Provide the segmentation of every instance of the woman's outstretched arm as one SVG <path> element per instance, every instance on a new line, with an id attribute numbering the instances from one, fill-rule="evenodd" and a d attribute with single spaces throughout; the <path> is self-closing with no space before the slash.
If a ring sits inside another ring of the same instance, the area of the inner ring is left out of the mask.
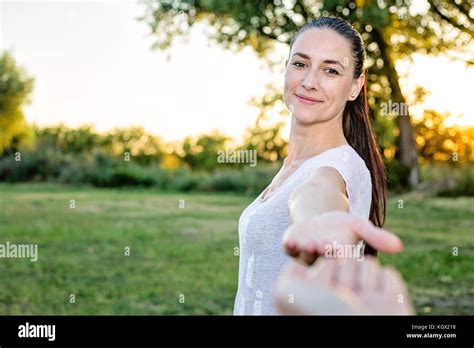
<path id="1" fill-rule="evenodd" d="M 295 190 L 292 194 L 288 203 L 289 209 L 289 213 L 292 223 L 301 222 L 330 211 L 342 211 L 349 212 L 349 201 L 346 194 L 345 183 L 338 171 L 330 167 L 319 167 L 313 171 L 308 180 Z"/>
<path id="2" fill-rule="evenodd" d="M 396 253 L 402 250 L 403 246 L 399 238 L 389 231 L 376 227 L 369 221 L 349 214 L 349 202 L 346 192 L 345 183 L 338 171 L 330 167 L 319 167 L 313 171 L 308 180 L 293 192 L 289 200 L 289 215 L 292 223 L 285 232 L 283 238 L 284 248 L 288 254 L 308 264 L 312 264 L 320 256 L 327 256 L 333 247 L 338 245 L 342 247 L 351 246 L 355 248 L 358 241 L 362 239 L 378 250 L 390 253 Z"/>

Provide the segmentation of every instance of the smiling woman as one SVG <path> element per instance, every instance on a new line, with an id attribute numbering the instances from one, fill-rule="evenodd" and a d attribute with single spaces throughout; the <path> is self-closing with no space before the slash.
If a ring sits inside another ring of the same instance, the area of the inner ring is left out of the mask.
<path id="1" fill-rule="evenodd" d="M 304 135 L 316 135 L 327 145 L 322 148 L 330 148 L 340 144 L 348 143 L 364 161 L 371 174 L 372 186 L 372 205 L 369 219 L 378 226 L 382 227 L 385 217 L 385 178 L 382 160 L 370 125 L 364 69 L 365 51 L 361 35 L 347 22 L 338 18 L 322 18 L 311 22 L 300 30 L 290 43 L 290 53 L 286 65 L 284 94 L 285 102 L 292 114 L 292 129 L 307 129 Z M 315 151 L 317 145 L 308 151 Z M 304 127 L 297 126 L 302 123 Z"/>
<path id="2" fill-rule="evenodd" d="M 365 253 L 375 254 L 375 249 L 392 253 L 401 251 L 402 245 L 399 239 L 391 233 L 382 229 L 385 218 L 385 197 L 386 187 L 383 163 L 376 144 L 369 120 L 364 69 L 365 51 L 361 35 L 347 22 L 338 18 L 324 17 L 309 23 L 300 30 L 291 42 L 289 56 L 286 62 L 284 90 L 284 101 L 291 113 L 291 125 L 288 156 L 284 159 L 283 166 L 267 188 L 243 212 L 239 221 L 240 259 L 239 282 L 234 310 L 234 314 L 279 314 L 272 295 L 280 271 L 284 265 L 294 258 L 310 266 L 317 258 L 333 254 L 326 251 L 328 246 L 350 245 L 359 247 L 359 256 L 364 241 L 368 243 Z M 370 274 L 365 274 L 363 281 L 373 280 Z"/>

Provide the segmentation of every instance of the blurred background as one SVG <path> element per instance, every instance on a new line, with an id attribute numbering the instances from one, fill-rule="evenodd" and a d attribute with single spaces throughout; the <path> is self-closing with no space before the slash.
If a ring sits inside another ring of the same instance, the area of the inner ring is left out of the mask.
<path id="1" fill-rule="evenodd" d="M 474 112 L 472 106 L 474 79 L 474 10 L 472 0 L 324 1 L 313 0 L 233 1 L 203 0 L 85 1 L 0 1 L 0 243 L 37 243 L 39 256 L 37 263 L 26 259 L 0 258 L 0 314 L 231 314 L 237 285 L 238 255 L 237 221 L 244 208 L 268 185 L 286 156 L 290 116 L 282 101 L 284 65 L 291 38 L 306 21 L 331 14 L 350 20 L 363 37 L 367 48 L 368 90 L 372 122 L 386 167 L 389 190 L 387 228 L 400 235 L 406 247 L 402 255 L 380 257 L 382 262 L 395 265 L 406 279 L 418 314 L 472 314 L 474 303 L 474 238 Z M 219 151 L 255 150 L 258 164 L 219 162 Z"/>

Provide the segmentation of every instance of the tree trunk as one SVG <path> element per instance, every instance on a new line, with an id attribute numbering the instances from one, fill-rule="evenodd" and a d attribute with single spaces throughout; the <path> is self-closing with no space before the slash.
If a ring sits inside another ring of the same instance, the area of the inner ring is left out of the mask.
<path id="1" fill-rule="evenodd" d="M 414 137 L 414 131 L 410 120 L 410 116 L 407 105 L 399 84 L 399 77 L 389 53 L 389 49 L 382 34 L 379 30 L 374 28 L 372 32 L 373 39 L 378 45 L 381 52 L 381 57 L 384 62 L 384 71 L 389 81 L 392 92 L 393 102 L 397 103 L 399 112 L 396 119 L 399 130 L 398 145 L 398 149 L 401 163 L 410 168 L 408 182 L 411 188 L 415 187 L 419 184 L 420 179 L 417 150 L 416 143 Z"/>

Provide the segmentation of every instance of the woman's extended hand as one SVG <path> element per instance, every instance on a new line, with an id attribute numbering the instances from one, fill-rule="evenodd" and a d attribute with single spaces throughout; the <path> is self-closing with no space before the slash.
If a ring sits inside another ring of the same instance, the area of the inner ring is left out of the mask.
<path id="1" fill-rule="evenodd" d="M 376 227 L 369 221 L 342 211 L 333 211 L 325 213 L 314 218 L 290 225 L 283 235 L 283 245 L 286 252 L 292 256 L 306 264 L 311 265 L 320 256 L 340 256 L 334 248 L 344 248 L 348 250 L 347 246 L 351 246 L 355 249 L 359 240 L 363 240 L 374 248 L 381 251 L 389 253 L 397 253 L 403 251 L 403 245 L 399 238 L 394 234 L 384 229 Z M 350 255 L 342 255 L 342 257 L 350 257 Z"/>

